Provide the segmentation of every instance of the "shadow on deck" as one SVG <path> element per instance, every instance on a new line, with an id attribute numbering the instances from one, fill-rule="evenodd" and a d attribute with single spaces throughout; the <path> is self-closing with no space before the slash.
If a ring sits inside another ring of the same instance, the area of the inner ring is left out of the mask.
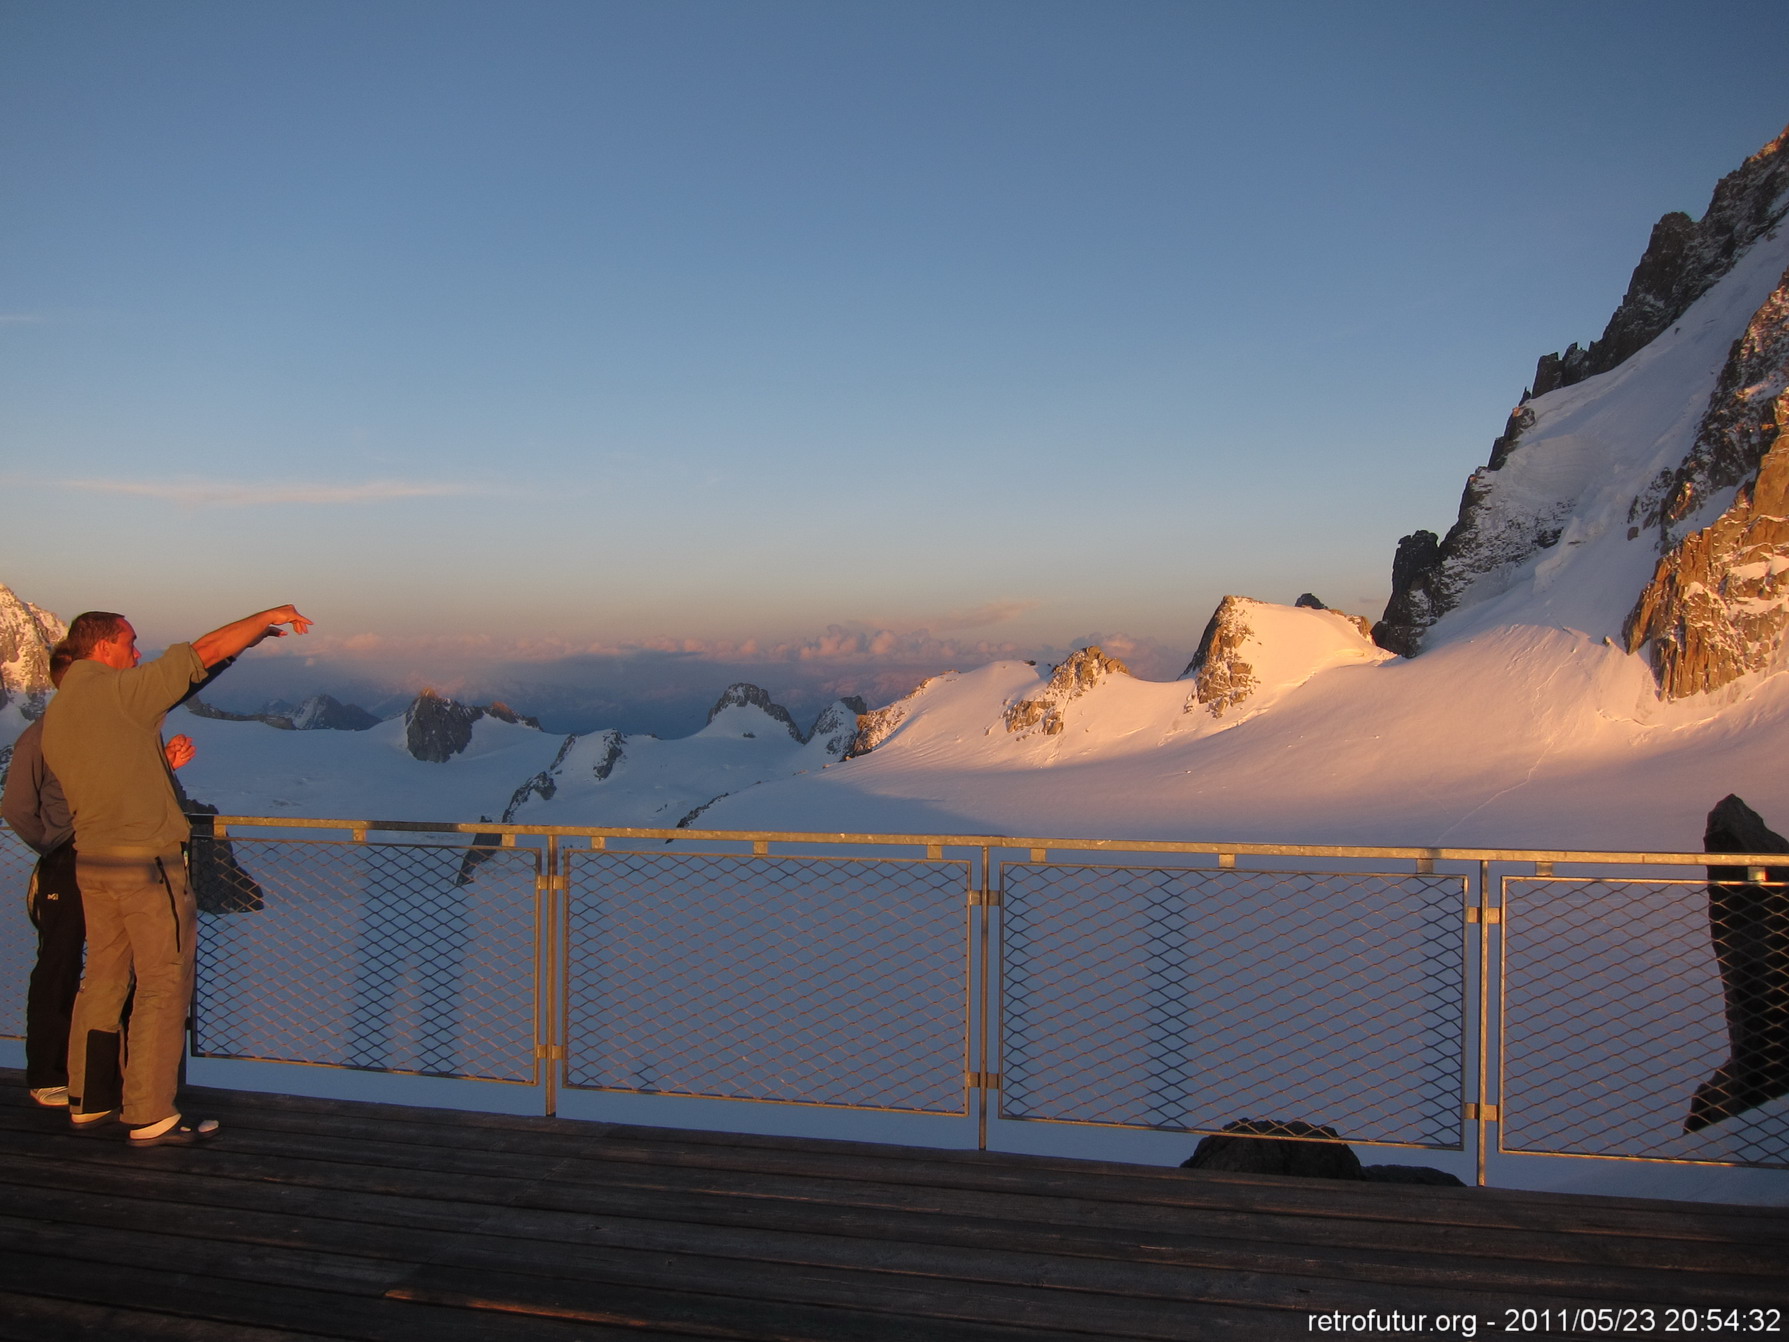
<path id="1" fill-rule="evenodd" d="M 217 1091 L 195 1091 L 191 1108 L 224 1119 L 224 1134 L 209 1149 L 124 1150 L 122 1141 L 70 1136 L 61 1116 L 29 1106 L 20 1072 L 1 1070 L 0 1337 L 258 1340 L 332 1338 L 493 1342 L 681 1336 L 744 1339 L 1030 1340 L 1260 1338 L 1317 1336 L 1311 1314 L 1429 1315 L 1423 1336 L 1471 1335 L 1436 1326 L 1436 1315 L 1476 1315 L 1478 1335 L 1502 1334 L 1505 1309 L 1692 1306 L 1780 1311 L 1789 1306 L 1789 1211 L 1493 1190 L 1405 1187 L 1215 1174 L 1060 1159 L 694 1132 Z"/>

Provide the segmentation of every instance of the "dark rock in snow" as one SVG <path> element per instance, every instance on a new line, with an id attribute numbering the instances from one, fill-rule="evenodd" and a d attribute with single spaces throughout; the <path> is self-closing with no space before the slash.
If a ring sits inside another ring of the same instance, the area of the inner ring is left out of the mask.
<path id="1" fill-rule="evenodd" d="M 1223 1135 L 1207 1136 L 1200 1141 L 1193 1155 L 1180 1167 L 1219 1172 L 1279 1175 L 1432 1186 L 1466 1186 L 1456 1176 L 1432 1167 L 1389 1165 L 1362 1166 L 1350 1147 L 1340 1141 L 1334 1129 L 1295 1121 L 1242 1120 L 1226 1125 Z"/>
<path id="2" fill-rule="evenodd" d="M 1294 604 L 1296 608 L 1305 608 L 1319 610 L 1325 610 L 1329 609 L 1326 604 L 1319 599 L 1313 594 L 1307 592 L 1299 596 Z"/>
<path id="3" fill-rule="evenodd" d="M 746 706 L 755 707 L 783 726 L 794 740 L 800 742 L 804 740 L 799 729 L 788 711 L 774 702 L 766 691 L 754 685 L 741 682 L 728 686 L 709 712 L 707 720 L 711 725 L 719 715 L 728 708 Z"/>
<path id="4" fill-rule="evenodd" d="M 1181 1167 L 1217 1172 L 1284 1175 L 1351 1180 L 1360 1179 L 1361 1164 L 1350 1147 L 1340 1141 L 1335 1129 L 1296 1121 L 1240 1120 L 1225 1125 L 1224 1135 L 1205 1136 Z"/>
<path id="5" fill-rule="evenodd" d="M 443 698 L 430 689 L 424 689 L 405 714 L 407 750 L 415 759 L 427 762 L 444 762 L 467 748 L 471 741 L 473 724 L 485 714 L 483 709 Z"/>

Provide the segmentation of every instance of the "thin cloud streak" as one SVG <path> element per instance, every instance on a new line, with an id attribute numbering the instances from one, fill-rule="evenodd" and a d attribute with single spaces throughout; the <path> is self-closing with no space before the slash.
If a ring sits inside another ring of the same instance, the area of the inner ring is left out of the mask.
<path id="1" fill-rule="evenodd" d="M 326 505 L 353 505 L 404 499 L 488 494 L 493 491 L 478 485 L 377 479 L 360 483 L 185 481 L 169 482 L 87 479 L 58 481 L 63 488 L 92 492 L 150 498 L 194 508 L 224 508 L 303 504 Z"/>

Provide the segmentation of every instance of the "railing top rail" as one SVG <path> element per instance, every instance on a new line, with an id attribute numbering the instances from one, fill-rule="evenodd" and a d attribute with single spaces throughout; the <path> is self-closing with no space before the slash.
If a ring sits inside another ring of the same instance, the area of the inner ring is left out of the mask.
<path id="1" fill-rule="evenodd" d="M 1752 867 L 1789 866 L 1789 853 L 1639 852 L 1588 850 L 1296 844 L 1128 839 L 1099 839 L 973 834 L 886 834 L 502 824 L 495 822 L 441 822 L 194 814 L 193 821 L 227 827 L 260 827 L 361 832 L 422 833 L 547 837 L 841 845 L 1000 848 L 1078 852 L 1147 852 L 1249 856 L 1575 864 Z"/>

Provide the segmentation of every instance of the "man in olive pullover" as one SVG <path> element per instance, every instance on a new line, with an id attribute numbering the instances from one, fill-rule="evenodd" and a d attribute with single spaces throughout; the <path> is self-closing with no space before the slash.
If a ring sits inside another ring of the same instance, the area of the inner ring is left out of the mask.
<path id="1" fill-rule="evenodd" d="M 288 605 L 252 614 L 188 643 L 176 643 L 154 661 L 140 665 L 134 628 L 121 615 L 89 611 L 72 622 L 63 644 L 74 659 L 43 716 L 43 759 L 62 785 L 74 823 L 77 879 L 85 915 L 88 954 L 70 1030 L 68 1096 L 72 1123 L 88 1132 L 117 1118 L 128 1127 L 132 1145 L 196 1144 L 217 1132 L 216 1120 L 184 1120 L 175 1102 L 195 965 L 196 908 L 181 856 L 190 828 L 175 795 L 160 737 L 162 718 L 213 667 L 289 626 L 302 635 L 311 622 Z M 117 1047 L 123 1007 L 134 977 L 135 993 L 124 1050 L 122 1104 L 87 1092 L 88 1057 Z"/>

